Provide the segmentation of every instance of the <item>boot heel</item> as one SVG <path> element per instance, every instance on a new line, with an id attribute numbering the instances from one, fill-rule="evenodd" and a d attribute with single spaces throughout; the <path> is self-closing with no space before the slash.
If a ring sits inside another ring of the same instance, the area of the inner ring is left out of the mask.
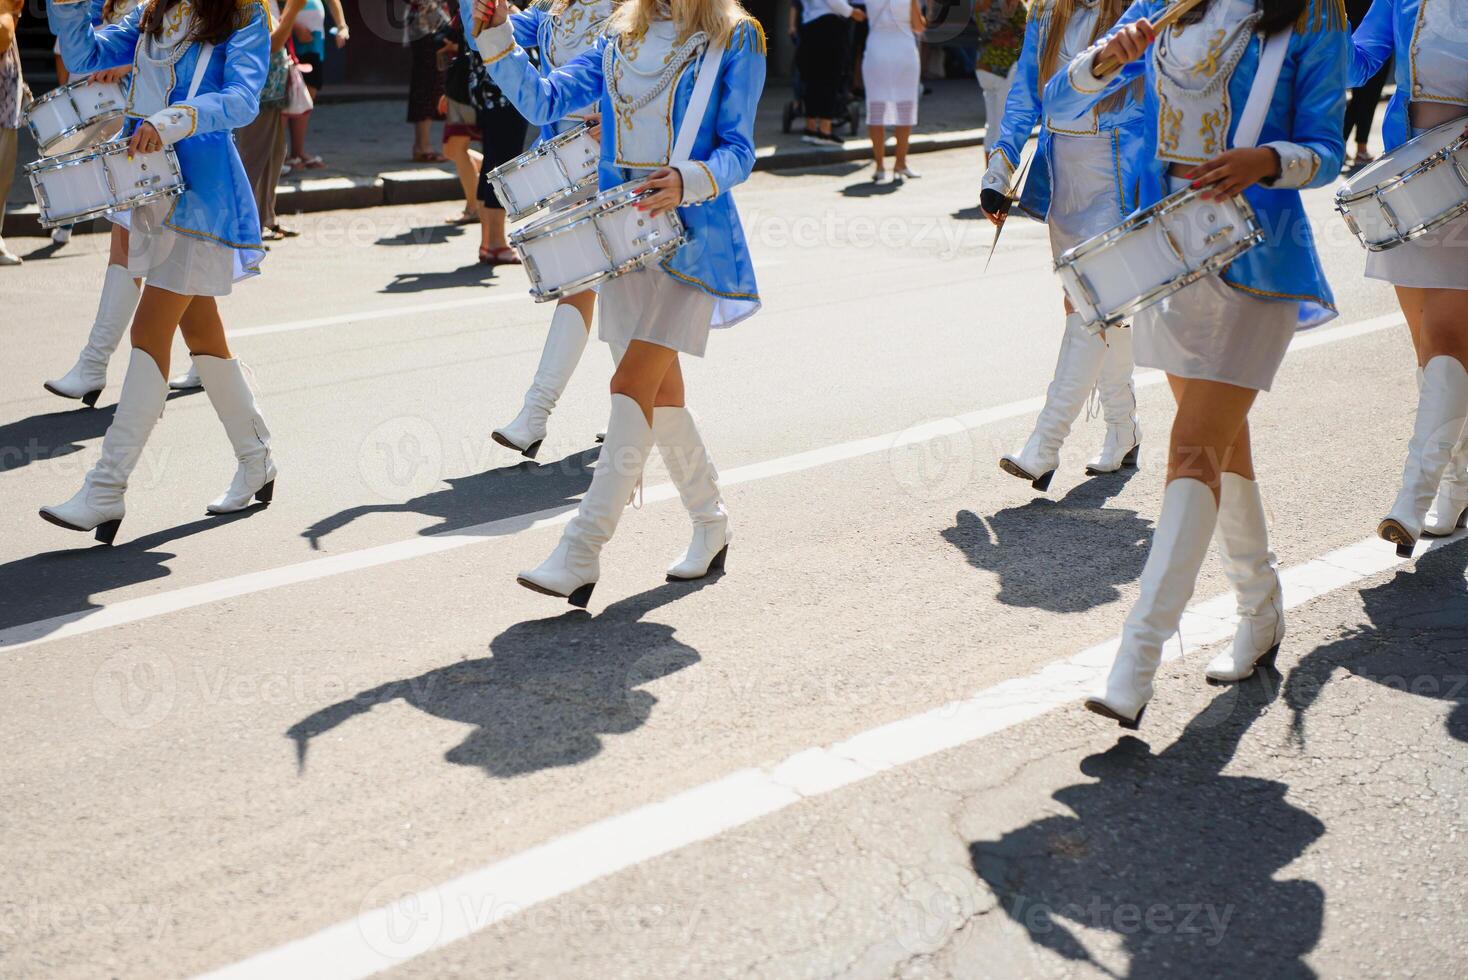
<path id="1" fill-rule="evenodd" d="M 267 505 L 272 502 L 275 480 L 272 479 L 263 485 L 255 494 L 255 498 L 260 504 Z"/>
<path id="2" fill-rule="evenodd" d="M 710 564 L 710 571 L 724 571 L 726 559 L 729 547 L 727 543 L 714 558 Z"/>
<path id="3" fill-rule="evenodd" d="M 578 608 L 586 608 L 588 604 L 596 583 L 588 583 L 574 590 L 567 598 L 569 604 Z"/>
<path id="4" fill-rule="evenodd" d="M 95 536 L 96 540 L 106 545 L 112 545 L 114 541 L 120 526 L 121 518 L 100 523 L 95 529 Z"/>
<path id="5" fill-rule="evenodd" d="M 1138 443 L 1123 457 L 1122 464 L 1123 468 L 1137 468 L 1138 464 L 1140 449 L 1140 443 Z"/>
<path id="6" fill-rule="evenodd" d="M 1055 469 L 1047 472 L 1032 482 L 1032 488 L 1042 492 L 1048 491 L 1055 472 Z"/>
<path id="7" fill-rule="evenodd" d="M 102 389 L 98 389 L 87 393 L 82 396 L 80 400 L 89 408 L 94 408 L 102 393 Z"/>
<path id="8" fill-rule="evenodd" d="M 1381 522 L 1378 528 L 1378 536 L 1392 544 L 1396 545 L 1396 553 L 1399 558 L 1411 558 L 1415 547 L 1416 541 L 1395 518 L 1387 518 Z"/>

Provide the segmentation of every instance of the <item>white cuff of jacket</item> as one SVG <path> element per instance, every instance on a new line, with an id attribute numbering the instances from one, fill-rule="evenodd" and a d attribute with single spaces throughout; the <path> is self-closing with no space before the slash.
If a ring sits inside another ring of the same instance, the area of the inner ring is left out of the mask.
<path id="1" fill-rule="evenodd" d="M 184 105 L 172 105 L 153 114 L 146 119 L 157 131 L 164 144 L 170 146 L 195 133 L 197 121 L 194 108 Z"/>
<path id="2" fill-rule="evenodd" d="M 515 41 L 513 29 L 508 19 L 497 27 L 486 27 L 475 39 L 482 61 L 487 65 L 495 62 L 511 53 L 515 47 Z"/>
<path id="3" fill-rule="evenodd" d="M 1002 152 L 996 150 L 991 153 L 990 163 L 984 175 L 982 182 L 982 188 L 995 190 L 1001 193 L 1007 193 L 1015 169 Z"/>
<path id="4" fill-rule="evenodd" d="M 1311 183 L 1317 174 L 1320 166 L 1320 158 L 1315 152 L 1299 144 L 1285 141 L 1265 143 L 1263 147 L 1273 149 L 1278 155 L 1281 163 L 1280 174 L 1276 179 L 1262 181 L 1265 186 L 1277 189 L 1298 189 L 1306 187 Z"/>
<path id="5" fill-rule="evenodd" d="M 682 176 L 682 205 L 698 205 L 712 200 L 720 193 L 717 183 L 708 167 L 703 163 L 696 161 L 687 161 L 672 165 Z"/>
<path id="6" fill-rule="evenodd" d="M 1104 45 L 1097 44 L 1074 59 L 1068 68 L 1068 78 L 1073 88 L 1085 94 L 1100 94 L 1121 69 L 1117 68 L 1103 77 L 1098 78 L 1093 71 L 1094 62 Z"/>

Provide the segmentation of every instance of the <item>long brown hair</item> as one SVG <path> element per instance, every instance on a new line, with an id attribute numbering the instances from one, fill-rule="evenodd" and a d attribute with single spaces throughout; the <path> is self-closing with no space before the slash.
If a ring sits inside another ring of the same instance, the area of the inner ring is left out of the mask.
<path id="1" fill-rule="evenodd" d="M 1272 34 L 1301 19 L 1309 0 L 1258 0 L 1258 6 L 1263 15 L 1256 29 L 1267 35 Z M 1204 0 L 1201 4 L 1183 16 L 1179 21 L 1183 24 L 1197 23 L 1203 16 L 1213 0 Z M 1339 0 L 1326 4 L 1340 7 Z"/>
<path id="2" fill-rule="evenodd" d="M 1040 83 L 1045 84 L 1058 68 L 1057 61 L 1066 26 L 1077 5 L 1078 0 L 1045 0 L 1032 6 L 1032 16 L 1048 16 L 1050 21 L 1044 45 L 1038 63 Z M 1095 40 L 1108 32 L 1129 6 L 1129 0 L 1100 0 L 1096 27 L 1091 40 Z"/>
<path id="3" fill-rule="evenodd" d="M 255 3 L 251 0 L 241 3 L 237 0 L 189 0 L 193 10 L 194 22 L 190 39 L 218 44 L 228 39 L 246 20 Z M 163 32 L 168 20 L 168 14 L 184 0 L 150 0 L 139 26 L 142 33 L 157 36 Z"/>

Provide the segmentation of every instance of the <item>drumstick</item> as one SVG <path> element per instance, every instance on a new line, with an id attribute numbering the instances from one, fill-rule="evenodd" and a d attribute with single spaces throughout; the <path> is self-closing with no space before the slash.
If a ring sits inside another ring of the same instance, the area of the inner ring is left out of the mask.
<path id="1" fill-rule="evenodd" d="M 1203 0 L 1180 0 L 1175 5 L 1167 10 L 1157 21 L 1152 24 L 1154 35 L 1159 35 L 1166 28 L 1170 26 L 1192 9 L 1200 4 Z M 1097 60 L 1093 66 L 1093 73 L 1099 77 L 1109 74 L 1122 66 L 1118 60 L 1112 57 L 1108 57 L 1103 60 Z"/>

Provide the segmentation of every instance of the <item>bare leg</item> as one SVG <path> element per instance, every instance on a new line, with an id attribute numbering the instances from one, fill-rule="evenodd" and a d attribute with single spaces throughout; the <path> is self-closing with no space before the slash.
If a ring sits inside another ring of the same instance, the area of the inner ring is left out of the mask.
<path id="1" fill-rule="evenodd" d="M 230 359 L 232 355 L 229 349 L 215 297 L 195 296 L 180 319 L 179 325 L 190 354 L 207 355 L 223 359 Z"/>
<path id="2" fill-rule="evenodd" d="M 478 165 L 470 160 L 469 140 L 468 136 L 453 136 L 444 141 L 443 152 L 453 162 L 466 202 L 466 208 L 477 208 L 477 195 Z"/>
<path id="3" fill-rule="evenodd" d="M 1218 382 L 1180 378 L 1168 375 L 1178 406 L 1169 445 L 1168 482 L 1183 478 L 1196 480 L 1208 486 L 1218 501 L 1221 473 L 1226 470 L 1252 477 L 1252 460 L 1242 463 L 1233 457 L 1241 450 L 1248 454 L 1247 415 L 1257 397 L 1257 391 Z"/>
<path id="4" fill-rule="evenodd" d="M 305 159 L 307 153 L 306 148 L 306 133 L 308 127 L 310 112 L 286 117 L 290 144 L 290 157 Z"/>
<path id="5" fill-rule="evenodd" d="M 1423 312 L 1426 290 L 1410 287 L 1396 286 L 1396 290 L 1401 308 L 1404 314 L 1417 358 L 1417 367 L 1422 367 L 1426 360 L 1423 356 L 1421 335 Z"/>
<path id="6" fill-rule="evenodd" d="M 1422 317 L 1420 329 L 1420 358 L 1424 366 L 1437 356 L 1453 357 L 1468 367 L 1468 290 L 1442 289 L 1418 290 L 1422 295 Z"/>
<path id="7" fill-rule="evenodd" d="M 413 123 L 414 129 L 414 140 L 413 153 L 415 157 L 429 152 L 432 120 L 420 120 Z"/>
<path id="8" fill-rule="evenodd" d="M 624 395 L 637 403 L 650 426 L 657 396 L 668 373 L 677 364 L 677 352 L 669 348 L 634 339 L 620 362 L 611 382 L 611 394 Z M 681 374 L 678 385 L 681 390 Z"/>
<path id="9" fill-rule="evenodd" d="M 885 129 L 881 126 L 868 126 L 869 138 L 872 144 L 872 154 L 876 170 L 881 171 L 884 167 L 885 145 Z"/>
<path id="10" fill-rule="evenodd" d="M 900 171 L 906 169 L 908 149 L 912 126 L 896 126 L 895 131 L 896 141 L 895 168 Z"/>
<path id="11" fill-rule="evenodd" d="M 150 355 L 157 365 L 161 375 L 166 378 L 169 371 L 171 346 L 174 332 L 194 298 L 177 294 L 149 285 L 145 285 L 131 328 L 132 346 Z"/>
<path id="12" fill-rule="evenodd" d="M 655 397 L 655 407 L 682 407 L 686 404 L 684 382 L 679 361 L 675 357 L 666 373 Z"/>

